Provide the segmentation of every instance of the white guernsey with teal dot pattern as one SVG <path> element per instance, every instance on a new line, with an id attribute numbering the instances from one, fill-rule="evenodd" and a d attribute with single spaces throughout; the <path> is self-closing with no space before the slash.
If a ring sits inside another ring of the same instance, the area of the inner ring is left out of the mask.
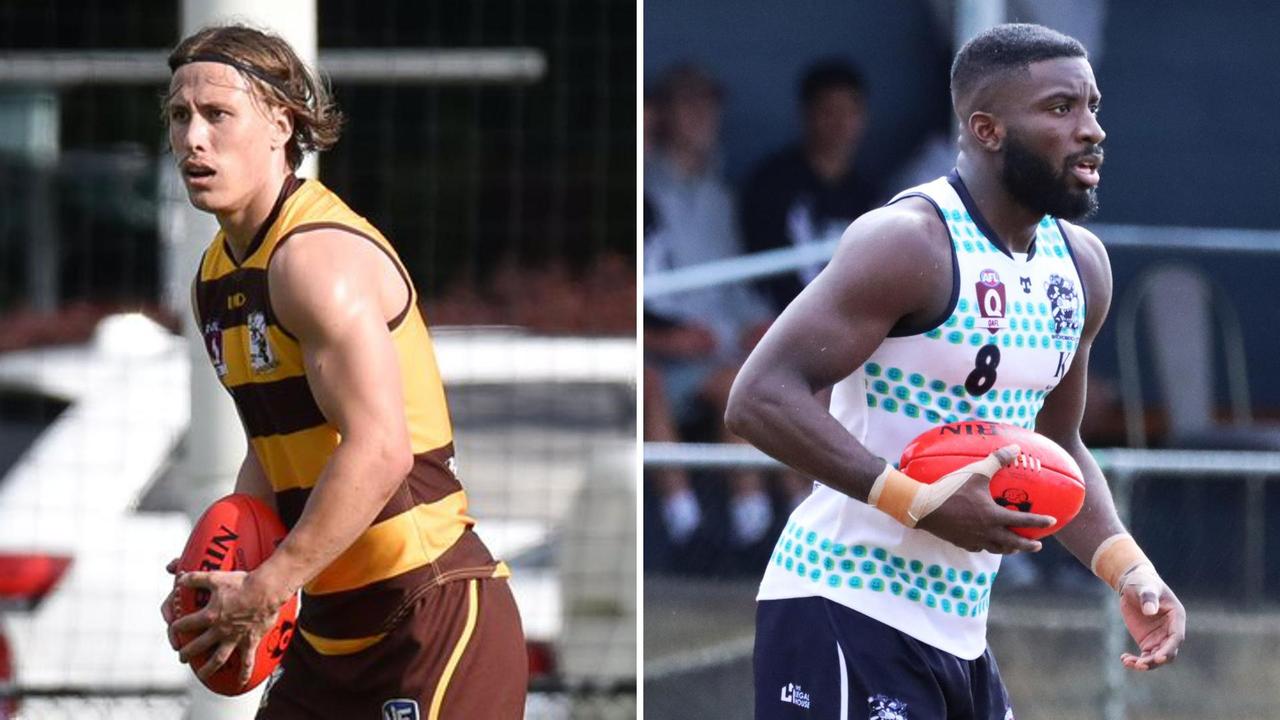
<path id="1" fill-rule="evenodd" d="M 942 423 L 978 419 L 1032 427 L 1045 398 L 1071 366 L 1084 324 L 1086 299 L 1071 251 L 1058 222 L 1047 217 L 1038 225 L 1034 243 L 1027 255 L 1008 253 L 973 207 L 957 174 L 899 193 L 892 203 L 907 197 L 924 197 L 932 202 L 951 233 L 957 276 L 950 313 L 933 327 L 903 336 L 890 336 L 857 371 L 834 387 L 830 411 L 865 447 L 895 464 L 907 443 L 929 428 Z M 967 552 L 921 530 L 908 529 L 883 513 L 817 482 L 814 491 L 792 514 L 770 560 L 757 597 L 762 600 L 814 596 L 829 598 L 958 657 L 972 660 L 983 653 L 990 592 L 1001 560 L 997 554 Z"/>

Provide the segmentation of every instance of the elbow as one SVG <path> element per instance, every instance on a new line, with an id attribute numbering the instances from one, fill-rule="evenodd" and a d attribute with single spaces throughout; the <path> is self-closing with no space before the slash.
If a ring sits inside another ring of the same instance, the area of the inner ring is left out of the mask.
<path id="1" fill-rule="evenodd" d="M 783 429 L 782 424 L 788 414 L 787 409 L 795 406 L 797 402 L 794 391 L 787 388 L 793 383 L 776 375 L 753 375 L 740 374 L 732 386 L 727 403 L 724 421 L 727 430 L 738 437 L 762 448 L 771 443 L 772 436 Z"/>
<path id="2" fill-rule="evenodd" d="M 383 453 L 388 475 L 398 482 L 404 479 L 412 471 L 414 464 L 414 458 L 411 447 L 407 441 L 389 448 Z"/>
<path id="3" fill-rule="evenodd" d="M 380 453 L 377 476 L 379 480 L 375 491 L 380 497 L 379 505 L 385 504 L 395 495 L 402 486 L 413 467 L 414 462 L 412 453 L 407 447 L 385 448 Z"/>
<path id="4" fill-rule="evenodd" d="M 727 402 L 724 418 L 725 425 L 729 432 L 748 441 L 752 440 L 753 430 L 759 426 L 758 417 L 758 402 L 756 394 L 753 393 L 740 375 L 733 385 Z"/>
<path id="5" fill-rule="evenodd" d="M 399 441 L 391 439 L 391 433 L 372 448 L 373 470 L 388 498 L 413 469 L 414 461 L 411 445 L 407 437 Z"/>

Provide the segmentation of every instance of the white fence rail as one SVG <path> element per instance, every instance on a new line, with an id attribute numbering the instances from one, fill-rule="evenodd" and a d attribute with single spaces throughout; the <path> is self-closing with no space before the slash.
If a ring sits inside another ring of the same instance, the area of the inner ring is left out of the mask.
<path id="1" fill-rule="evenodd" d="M 541 81 L 547 75 L 546 55 L 538 48 L 512 47 L 508 48 L 385 48 L 325 49 L 320 52 L 318 64 L 333 81 L 348 83 L 467 83 L 529 84 Z M 168 49 L 138 49 L 134 50 L 91 50 L 27 51 L 0 53 L 0 85 L 20 85 L 45 87 L 84 84 L 142 84 L 167 83 L 170 76 L 166 61 Z"/>
<path id="2" fill-rule="evenodd" d="M 681 292 L 724 284 L 747 281 L 791 271 L 829 260 L 838 246 L 838 240 L 829 240 L 808 245 L 766 251 L 645 275 L 644 280 L 644 298 L 648 299 Z M 1163 251 L 1180 250 L 1219 252 L 1223 251 L 1274 254 L 1280 250 L 1280 232 L 1267 230 L 1121 225 L 1089 225 L 1108 248 L 1145 248 Z"/>

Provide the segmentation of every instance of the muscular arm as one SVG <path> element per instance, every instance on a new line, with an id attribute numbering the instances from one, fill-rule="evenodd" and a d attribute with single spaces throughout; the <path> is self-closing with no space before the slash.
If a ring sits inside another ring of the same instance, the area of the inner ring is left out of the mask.
<path id="1" fill-rule="evenodd" d="M 733 386 L 725 419 L 730 430 L 790 466 L 854 498 L 865 501 L 871 485 L 886 464 L 854 439 L 815 396 L 856 370 L 884 340 L 898 319 L 939 313 L 945 308 L 950 292 L 951 260 L 944 229 L 925 201 L 911 199 L 865 215 L 848 228 L 830 264 L 779 317 L 744 364 Z"/>
<path id="2" fill-rule="evenodd" d="M 364 532 L 412 466 L 412 451 L 405 416 L 398 360 L 386 323 L 407 301 L 407 289 L 381 251 L 366 241 L 338 231 L 321 231 L 297 237 L 278 252 L 270 267 L 271 303 L 282 324 L 298 337 L 303 353 L 308 384 L 324 416 L 338 428 L 342 438 L 312 491 L 297 523 L 277 550 L 257 571 L 269 587 L 288 589 L 288 595 L 317 575 Z"/>
<path id="3" fill-rule="evenodd" d="M 1100 241 L 1083 229 L 1067 226 L 1072 232 L 1070 238 L 1085 291 L 1087 317 L 1078 350 L 1065 377 L 1046 398 L 1036 422 L 1036 431 L 1052 439 L 1068 451 L 1081 467 L 1086 485 L 1085 503 L 1076 519 L 1056 534 L 1061 543 L 1085 565 L 1089 566 L 1094 551 L 1103 540 L 1125 530 L 1116 513 L 1109 487 L 1098 465 L 1081 440 L 1080 425 L 1087 395 L 1087 376 L 1091 347 L 1108 313 L 1112 292 L 1112 282 L 1109 261 Z"/>

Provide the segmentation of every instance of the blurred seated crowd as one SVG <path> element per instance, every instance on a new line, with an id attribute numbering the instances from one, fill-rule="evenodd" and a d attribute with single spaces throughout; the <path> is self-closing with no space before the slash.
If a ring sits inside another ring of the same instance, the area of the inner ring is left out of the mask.
<path id="1" fill-rule="evenodd" d="M 691 64 L 678 64 L 665 71 L 646 95 L 644 106 L 644 273 L 649 275 L 755 252 L 836 239 L 857 216 L 888 199 L 878 180 L 857 174 L 854 163 L 867 123 L 864 81 L 858 69 L 843 60 L 820 60 L 805 71 L 797 89 L 803 135 L 760 161 L 737 192 L 725 181 L 719 152 L 724 89 L 706 70 Z M 644 440 L 649 441 L 741 442 L 721 422 L 732 382 L 740 365 L 771 322 L 821 269 L 820 264 L 746 283 L 729 283 L 647 299 L 644 305 Z M 791 509 L 809 492 L 811 481 L 791 471 L 730 470 L 720 482 L 695 482 L 694 474 L 680 467 L 650 470 L 646 487 L 646 518 L 652 518 L 646 555 L 659 569 L 756 572 Z"/>

